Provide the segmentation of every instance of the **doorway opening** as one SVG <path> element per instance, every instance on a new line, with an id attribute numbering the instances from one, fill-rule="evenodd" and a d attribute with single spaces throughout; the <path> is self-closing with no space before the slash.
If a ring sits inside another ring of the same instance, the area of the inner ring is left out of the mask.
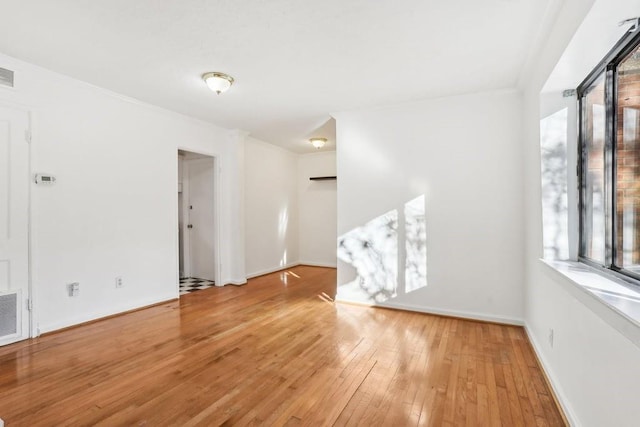
<path id="1" fill-rule="evenodd" d="M 179 292 L 180 296 L 214 286 L 219 283 L 218 222 L 217 190 L 216 158 L 209 155 L 183 150 L 178 150 L 178 242 Z"/>
<path id="2" fill-rule="evenodd" d="M 30 132 L 30 113 L 18 107 L 2 103 L 0 107 L 0 153 L 0 196 L 0 346 L 13 343 L 36 335 L 37 330 L 32 321 L 32 306 L 30 278 L 30 247 L 29 243 L 30 217 Z"/>

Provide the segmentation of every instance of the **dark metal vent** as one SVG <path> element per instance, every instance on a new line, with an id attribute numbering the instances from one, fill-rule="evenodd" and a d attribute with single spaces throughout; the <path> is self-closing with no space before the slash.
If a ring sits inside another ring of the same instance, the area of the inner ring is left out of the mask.
<path id="1" fill-rule="evenodd" d="M 18 327 L 17 320 L 17 308 L 18 298 L 16 293 L 11 294 L 0 295 L 0 338 L 4 336 L 13 335 L 18 332 L 17 327 Z"/>
<path id="2" fill-rule="evenodd" d="M 14 87 L 14 71 L 2 68 L 0 68 L 0 85 L 11 87 Z"/>

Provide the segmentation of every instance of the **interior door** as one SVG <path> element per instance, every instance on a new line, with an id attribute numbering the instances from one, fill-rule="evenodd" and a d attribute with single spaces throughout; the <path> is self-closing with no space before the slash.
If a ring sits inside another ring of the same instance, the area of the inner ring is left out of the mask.
<path id="1" fill-rule="evenodd" d="M 28 301 L 29 295 L 28 271 L 29 265 L 28 241 L 29 195 L 29 146 L 28 137 L 29 121 L 27 112 L 5 107 L 0 105 L 0 346 L 28 338 L 30 334 L 29 329 Z"/>
<path id="2" fill-rule="evenodd" d="M 188 166 L 189 174 L 189 233 L 191 268 L 191 277 L 215 281 L 215 253 L 214 200 L 214 167 L 213 158 L 191 159 Z"/>

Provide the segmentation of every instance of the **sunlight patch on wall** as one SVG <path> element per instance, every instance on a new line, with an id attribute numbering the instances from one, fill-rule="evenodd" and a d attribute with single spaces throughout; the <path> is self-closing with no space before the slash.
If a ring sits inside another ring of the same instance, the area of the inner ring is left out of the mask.
<path id="1" fill-rule="evenodd" d="M 543 237 L 544 259 L 569 259 L 568 221 L 567 145 L 567 131 L 568 109 L 565 108 L 540 120 L 541 177 L 542 191 Z"/>
<path id="2" fill-rule="evenodd" d="M 405 243 L 406 252 L 405 271 L 405 292 L 408 293 L 427 285 L 427 267 L 426 263 L 427 257 L 426 234 L 425 197 L 422 195 L 406 203 L 404 209 L 406 242 Z"/>
<path id="3" fill-rule="evenodd" d="M 422 195 L 406 203 L 399 209 L 394 209 L 339 237 L 338 242 L 338 259 L 353 266 L 356 278 L 348 283 L 339 284 L 336 297 L 340 300 L 368 303 L 382 303 L 403 294 L 410 293 L 427 285 L 427 259 L 425 197 Z"/>
<path id="4" fill-rule="evenodd" d="M 283 242 L 285 238 L 287 233 L 288 227 L 288 209 L 286 206 L 281 209 L 279 216 L 278 231 L 278 235 L 280 238 Z"/>
<path id="5" fill-rule="evenodd" d="M 337 255 L 339 259 L 350 264 L 356 269 L 357 275 L 356 280 L 338 287 L 338 292 L 349 300 L 360 300 L 376 302 L 382 302 L 396 296 L 398 261 L 398 210 L 392 210 L 343 235 L 339 239 Z"/>

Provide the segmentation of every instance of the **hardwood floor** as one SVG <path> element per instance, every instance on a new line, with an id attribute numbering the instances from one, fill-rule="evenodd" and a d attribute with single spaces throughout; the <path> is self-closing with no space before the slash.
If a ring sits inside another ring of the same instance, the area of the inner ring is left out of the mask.
<path id="1" fill-rule="evenodd" d="M 315 267 L 297 267 L 282 273 L 276 273 L 251 280 L 245 287 L 213 288 L 189 294 L 176 301 L 0 348 L 0 416 L 8 426 L 125 425 L 167 426 L 257 425 L 470 426 L 564 425 L 522 328 L 399 311 L 330 303 L 321 293 L 335 294 L 335 270 Z"/>

